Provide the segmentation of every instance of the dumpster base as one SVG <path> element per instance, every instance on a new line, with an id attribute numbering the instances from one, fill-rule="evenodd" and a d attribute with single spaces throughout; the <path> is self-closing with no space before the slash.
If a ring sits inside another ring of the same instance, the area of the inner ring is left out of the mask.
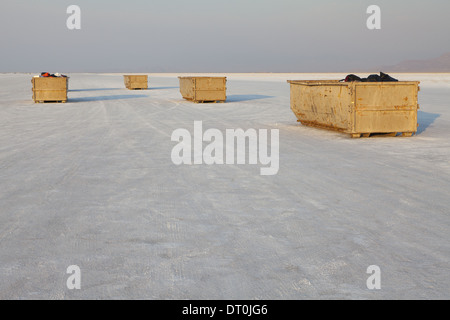
<path id="1" fill-rule="evenodd" d="M 65 103 L 68 101 L 66 100 L 62 100 L 58 101 L 54 100 L 36 100 L 35 103 Z"/>
<path id="2" fill-rule="evenodd" d="M 402 132 L 399 136 L 399 132 L 392 132 L 390 133 L 359 133 L 351 134 L 349 135 L 353 138 L 359 138 L 363 137 L 366 138 L 377 136 L 375 137 L 394 137 L 398 136 L 403 137 L 411 137 L 416 133 L 412 132 Z"/>
<path id="3" fill-rule="evenodd" d="M 199 104 L 208 103 L 224 103 L 227 101 L 225 100 L 196 100 L 184 98 L 187 100 L 198 104 L 201 103 Z"/>
<path id="4" fill-rule="evenodd" d="M 367 138 L 376 136 L 377 137 L 395 137 L 399 135 L 399 133 L 401 137 L 411 137 L 417 132 L 381 132 L 361 133 L 355 133 L 349 132 L 344 129 L 325 125 L 315 122 L 302 121 L 298 120 L 301 124 L 305 126 L 318 128 L 321 129 L 325 129 L 342 133 L 347 134 L 352 138 Z"/>

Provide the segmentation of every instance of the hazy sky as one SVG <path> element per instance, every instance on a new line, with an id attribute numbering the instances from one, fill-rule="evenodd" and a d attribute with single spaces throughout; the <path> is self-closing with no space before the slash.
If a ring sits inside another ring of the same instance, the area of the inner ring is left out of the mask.
<path id="1" fill-rule="evenodd" d="M 376 72 L 378 66 L 395 64 L 403 60 L 435 58 L 450 50 L 450 0 L 444 0 L 334 0 L 130 0 L 126 1 L 108 0 L 42 0 L 38 1 L 0 0 L 0 31 L 1 47 L 0 72 L 131 72 L 349 72 L 372 68 Z M 66 21 L 69 16 L 66 12 L 68 5 L 78 5 L 81 9 L 81 30 L 67 30 Z M 365 24 L 370 15 L 365 12 L 370 4 L 381 6 L 381 30 L 369 30 Z"/>

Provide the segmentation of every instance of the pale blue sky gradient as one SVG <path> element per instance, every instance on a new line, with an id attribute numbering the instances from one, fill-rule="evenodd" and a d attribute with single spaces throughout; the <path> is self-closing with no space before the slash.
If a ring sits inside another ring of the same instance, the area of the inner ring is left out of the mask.
<path id="1" fill-rule="evenodd" d="M 45 70 L 52 72 L 346 72 L 371 69 L 376 72 L 378 66 L 391 65 L 404 60 L 433 58 L 450 51 L 449 33 L 450 29 L 450 0 L 419 1 L 415 0 L 341 0 L 337 1 L 323 0 L 226 0 L 156 0 L 152 1 L 134 0 L 125 1 L 109 0 L 94 1 L 80 0 L 69 1 L 53 0 L 29 1 L 15 0 L 1 0 L 0 29 L 1 49 L 0 72 L 37 72 Z M 80 5 L 82 12 L 82 31 L 69 31 L 66 26 L 66 8 L 72 4 Z M 367 7 L 374 3 L 382 8 L 382 30 L 373 31 L 366 29 Z"/>

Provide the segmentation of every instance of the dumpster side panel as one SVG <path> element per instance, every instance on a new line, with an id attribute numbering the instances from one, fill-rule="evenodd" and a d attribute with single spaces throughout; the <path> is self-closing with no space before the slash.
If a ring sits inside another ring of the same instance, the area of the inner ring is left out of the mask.
<path id="1" fill-rule="evenodd" d="M 356 111 L 355 118 L 355 133 L 391 133 L 396 132 L 409 133 L 413 133 L 417 132 L 417 112 L 411 111 L 391 111 L 382 110 L 378 111 Z"/>
<path id="2" fill-rule="evenodd" d="M 352 96 L 351 91 L 347 85 L 307 85 L 300 83 L 291 83 L 291 108 L 298 120 L 304 124 L 334 129 L 347 132 L 351 131 L 352 123 Z"/>
<path id="3" fill-rule="evenodd" d="M 68 82 L 68 78 L 41 78 L 36 77 L 32 79 L 32 83 L 33 99 L 35 102 L 56 101 L 67 101 Z"/>
<path id="4" fill-rule="evenodd" d="M 412 83 L 366 84 L 356 84 L 355 103 L 355 132 L 360 133 L 381 133 L 394 132 L 413 133 L 417 132 L 418 87 L 418 83 L 410 82 Z"/>
<path id="5" fill-rule="evenodd" d="M 226 92 L 219 90 L 214 91 L 210 90 L 203 90 L 201 91 L 197 90 L 196 93 L 196 101 L 225 101 L 226 99 Z"/>
<path id="6" fill-rule="evenodd" d="M 190 100 L 194 100 L 195 98 L 195 83 L 194 79 L 190 78 L 179 78 L 180 82 L 180 92 L 183 98 Z"/>
<path id="7" fill-rule="evenodd" d="M 412 109 L 417 108 L 417 85 L 411 84 L 400 84 L 394 83 L 388 84 L 376 83 L 370 84 L 358 83 L 356 86 L 356 109 L 361 110 L 367 109 L 369 110 L 373 109 L 377 110 L 381 109 L 388 110 Z"/>
<path id="8" fill-rule="evenodd" d="M 199 77 L 195 79 L 195 101 L 226 101 L 226 78 L 210 77 Z"/>
<path id="9" fill-rule="evenodd" d="M 66 90 L 67 88 L 67 78 L 56 78 L 50 77 L 46 78 L 42 77 L 35 77 L 37 78 L 33 78 L 34 82 L 34 86 L 33 89 L 36 90 Z"/>
<path id="10" fill-rule="evenodd" d="M 196 78 L 196 90 L 199 91 L 225 91 L 226 87 L 226 78 L 206 77 L 200 77 Z"/>

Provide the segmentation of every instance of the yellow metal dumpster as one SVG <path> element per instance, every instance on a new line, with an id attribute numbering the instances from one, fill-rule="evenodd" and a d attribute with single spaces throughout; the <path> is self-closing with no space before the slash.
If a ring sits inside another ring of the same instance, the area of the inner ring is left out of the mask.
<path id="1" fill-rule="evenodd" d="M 148 76 L 146 75 L 124 75 L 124 83 L 126 88 L 130 90 L 141 90 L 148 89 Z"/>
<path id="2" fill-rule="evenodd" d="M 226 77 L 179 77 L 180 83 L 180 92 L 183 98 L 197 103 L 210 102 L 226 102 L 226 84 L 227 80 Z"/>
<path id="3" fill-rule="evenodd" d="M 31 81 L 32 85 L 33 99 L 35 103 L 50 102 L 60 102 L 64 103 L 67 101 L 68 81 L 69 78 L 65 77 L 33 77 Z"/>
<path id="4" fill-rule="evenodd" d="M 327 81 L 290 81 L 291 108 L 298 120 L 304 125 L 319 127 L 335 130 L 350 134 L 352 138 L 367 137 L 374 133 L 387 133 L 394 136 L 401 132 L 403 136 L 411 136 L 417 132 L 417 120 L 419 82 L 342 82 L 325 80 Z"/>

